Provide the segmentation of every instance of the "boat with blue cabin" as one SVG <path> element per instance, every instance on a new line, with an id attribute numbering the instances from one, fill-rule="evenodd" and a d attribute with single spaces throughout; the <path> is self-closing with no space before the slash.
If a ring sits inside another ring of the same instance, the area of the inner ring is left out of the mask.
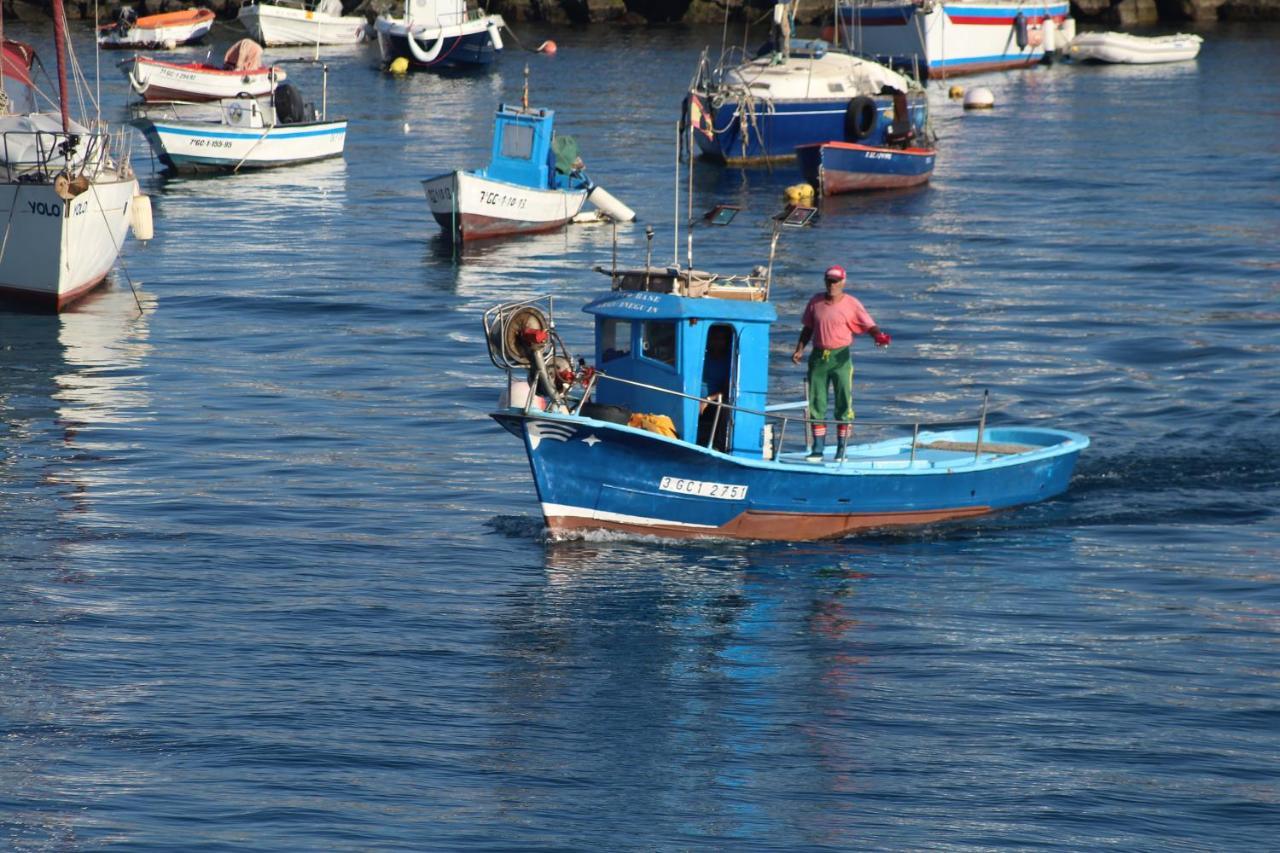
<path id="1" fill-rule="evenodd" d="M 374 28 L 383 62 L 387 66 L 400 57 L 406 59 L 410 69 L 431 70 L 458 70 L 483 68 L 492 64 L 505 46 L 499 30 L 506 25 L 502 16 L 485 14 L 483 10 L 468 10 L 466 0 L 405 0 L 404 17 L 397 19 L 384 14 L 375 19 Z"/>
<path id="2" fill-rule="evenodd" d="M 839 5 L 840 38 L 855 52 L 913 74 L 917 79 L 937 79 L 992 71 L 1026 67 L 1050 60 L 1064 50 L 1076 32 L 1068 0 L 877 0 L 847 0 Z"/>
<path id="3" fill-rule="evenodd" d="M 581 159 L 578 145 L 573 137 L 555 134 L 555 111 L 529 107 L 527 81 L 520 106 L 500 104 L 495 114 L 489 166 L 473 170 L 455 170 L 422 181 L 431 213 L 446 235 L 456 242 L 554 230 L 576 219 L 588 200 L 602 214 L 616 221 L 632 221 L 636 214 L 589 178 Z"/>
<path id="4" fill-rule="evenodd" d="M 573 537 L 599 530 L 679 538 L 702 537 L 769 540 L 805 540 L 839 537 L 866 530 L 967 518 L 1052 498 L 1066 491 L 1079 454 L 1090 444 L 1085 436 L 1069 431 L 1029 426 L 985 427 L 985 408 L 975 427 L 939 430 L 906 429 L 901 436 L 850 446 L 841 460 L 829 449 L 815 462 L 800 444 L 811 433 L 803 416 L 786 414 L 795 404 L 769 405 L 769 337 L 778 313 L 768 298 L 771 263 L 744 276 L 722 276 L 681 267 L 611 270 L 612 289 L 582 309 L 595 319 L 594 367 L 572 357 L 557 332 L 551 296 L 494 306 L 483 317 L 491 361 L 507 373 L 508 386 L 492 418 L 524 443 L 544 521 L 552 537 Z"/>
<path id="5" fill-rule="evenodd" d="M 721 61 L 712 66 L 705 53 L 685 102 L 685 116 L 693 128 L 696 143 L 703 156 L 732 165 L 751 165 L 792 160 L 798 146 L 835 140 L 871 145 L 884 144 L 891 125 L 892 100 L 895 92 L 909 99 L 913 124 L 924 125 L 928 107 L 923 88 L 910 78 L 874 61 L 849 54 L 823 40 L 791 39 L 789 18 L 775 29 L 779 34 L 756 57 L 744 62 Z"/>

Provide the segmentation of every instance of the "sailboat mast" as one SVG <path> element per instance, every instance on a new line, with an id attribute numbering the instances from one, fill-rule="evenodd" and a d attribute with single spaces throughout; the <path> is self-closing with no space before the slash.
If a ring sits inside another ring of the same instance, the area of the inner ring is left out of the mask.
<path id="1" fill-rule="evenodd" d="M 51 0 L 52 9 L 54 20 L 56 60 L 57 66 L 59 90 L 59 101 L 63 130 L 65 134 L 70 132 L 70 124 L 67 106 L 68 101 L 66 69 L 65 70 L 66 28 L 65 13 L 63 0 Z"/>

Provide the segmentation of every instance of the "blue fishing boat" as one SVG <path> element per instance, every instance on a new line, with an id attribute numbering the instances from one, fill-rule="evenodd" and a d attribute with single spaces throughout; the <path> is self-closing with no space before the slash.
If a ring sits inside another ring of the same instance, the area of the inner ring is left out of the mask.
<path id="1" fill-rule="evenodd" d="M 935 136 L 927 121 L 923 124 L 917 123 L 908 105 L 906 94 L 894 94 L 893 119 L 885 131 L 880 145 L 836 140 L 799 146 L 796 150 L 797 160 L 803 175 L 822 195 L 916 186 L 929 181 L 936 159 Z"/>
<path id="2" fill-rule="evenodd" d="M 908 99 L 914 125 L 925 124 L 928 104 L 922 87 L 910 78 L 876 62 L 835 49 L 827 41 L 790 39 L 784 26 L 783 36 L 766 46 L 757 58 L 734 64 L 722 62 L 712 66 L 704 53 L 684 108 L 700 152 L 708 158 L 733 165 L 749 165 L 791 160 L 800 145 L 838 140 L 876 146 L 885 143 L 892 126 L 893 94 L 897 93 Z"/>
<path id="3" fill-rule="evenodd" d="M 904 188 L 926 183 L 932 174 L 936 158 L 936 149 L 915 147 L 901 148 L 878 147 L 834 141 L 798 147 L 796 152 L 801 171 L 807 181 L 814 185 L 822 196 L 872 190 Z"/>
<path id="4" fill-rule="evenodd" d="M 810 434 L 804 417 L 785 414 L 793 405 L 767 405 L 769 336 L 777 312 L 768 300 L 769 272 L 763 267 L 746 276 L 725 277 L 690 269 L 650 268 L 612 272 L 612 290 L 584 307 L 595 320 L 594 368 L 575 361 L 556 332 L 554 306 L 549 298 L 496 306 L 485 313 L 485 333 L 493 363 L 508 373 L 508 388 L 493 419 L 524 442 L 546 526 L 555 537 L 605 530 L 673 537 L 803 540 L 839 537 L 865 530 L 966 518 L 1051 498 L 1067 489 L 1078 456 L 1090 440 L 1075 432 L 1028 426 L 985 427 L 985 408 L 975 427 L 940 431 L 908 429 L 901 436 L 850 446 L 842 459 L 828 449 L 815 462 L 801 442 Z"/>

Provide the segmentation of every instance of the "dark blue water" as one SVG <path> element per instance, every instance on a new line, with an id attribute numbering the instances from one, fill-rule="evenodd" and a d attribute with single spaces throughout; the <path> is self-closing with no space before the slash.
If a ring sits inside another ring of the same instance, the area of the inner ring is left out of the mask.
<path id="1" fill-rule="evenodd" d="M 1210 29 L 1198 63 L 1150 68 L 1048 68 L 981 78 L 999 101 L 991 115 L 966 114 L 937 87 L 933 107 L 942 147 L 933 184 L 919 191 L 830 201 L 816 227 L 788 233 L 780 244 L 775 388 L 798 396 L 801 372 L 787 361 L 800 309 L 827 264 L 841 263 L 894 346 L 860 353 L 855 393 L 860 420 L 971 417 L 990 388 L 993 421 L 1056 424 L 1094 438 L 1065 498 L 966 524 L 808 545 L 545 540 L 521 447 L 486 418 L 503 384 L 482 350 L 479 312 L 499 300 L 554 291 L 568 341 L 588 342 L 576 311 L 606 281 L 588 267 L 609 261 L 609 230 L 589 227 L 450 254 L 428 214 L 419 179 L 486 160 L 492 107 L 517 97 L 524 55 L 512 50 L 490 77 L 379 76 L 371 48 L 331 55 L 330 111 L 352 119 L 346 160 L 267 174 L 196 180 L 155 177 L 139 138 L 135 162 L 154 201 L 157 239 L 131 247 L 111 288 L 59 318 L 0 312 L 0 847 L 19 850 L 832 849 L 1274 849 L 1280 797 L 1280 577 L 1280 29 L 1244 25 Z M 554 34 L 561 55 L 529 58 L 534 102 L 559 109 L 561 131 L 577 135 L 592 175 L 655 227 L 658 259 L 669 257 L 676 108 L 699 51 L 719 29 L 528 29 L 526 44 Z M 743 271 L 764 257 L 770 217 L 795 173 L 698 168 L 695 207 L 731 200 L 746 207 L 732 228 L 698 233 L 698 266 Z M 618 230 L 624 262 L 643 256 L 643 223 Z M 124 83 L 108 69 L 107 115 L 122 118 Z M 289 74 L 318 99 L 319 69 L 298 63 Z M 46 50 L 47 31 L 10 27 Z"/>

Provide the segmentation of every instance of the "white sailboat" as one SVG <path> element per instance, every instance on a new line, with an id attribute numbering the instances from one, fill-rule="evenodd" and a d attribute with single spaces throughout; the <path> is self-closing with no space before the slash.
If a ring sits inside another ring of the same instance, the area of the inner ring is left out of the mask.
<path id="1" fill-rule="evenodd" d="M 135 206 L 149 212 L 149 202 L 138 205 L 139 187 L 126 155 L 117 159 L 107 128 L 96 120 L 88 126 L 72 121 L 67 112 L 66 23 L 62 0 L 52 0 L 57 58 L 59 112 L 39 112 L 35 99 L 38 94 L 30 73 L 36 52 L 29 45 L 5 40 L 0 47 L 0 67 L 4 109 L 0 121 L 0 210 L 6 218 L 0 237 L 0 295 L 57 311 L 63 309 L 102 281 L 117 261 Z"/>

